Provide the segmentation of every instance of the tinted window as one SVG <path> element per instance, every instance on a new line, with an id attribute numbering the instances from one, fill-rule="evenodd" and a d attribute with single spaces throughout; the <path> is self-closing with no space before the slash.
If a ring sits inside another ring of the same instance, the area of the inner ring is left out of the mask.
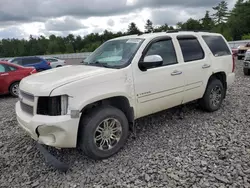
<path id="1" fill-rule="evenodd" d="M 0 64 L 0 71 L 1 73 L 6 72 L 8 72 L 16 70 L 16 68 L 11 66 Z"/>
<path id="2" fill-rule="evenodd" d="M 45 59 L 50 62 L 57 62 L 59 60 L 49 58 Z"/>
<path id="3" fill-rule="evenodd" d="M 17 70 L 17 68 L 12 66 L 9 66 L 9 68 L 12 72 L 13 71 Z"/>
<path id="4" fill-rule="evenodd" d="M 24 58 L 22 61 L 23 65 L 33 64 L 38 63 L 41 61 L 39 58 Z"/>
<path id="5" fill-rule="evenodd" d="M 220 56 L 227 55 L 231 55 L 231 52 L 223 38 L 220 36 L 203 36 L 203 38 L 206 43 L 210 49 L 214 56 Z"/>
<path id="6" fill-rule="evenodd" d="M 15 64 L 22 65 L 22 60 L 20 59 L 14 59 L 10 61 L 11 63 Z"/>
<path id="7" fill-rule="evenodd" d="M 168 65 L 169 65 L 177 63 L 177 60 L 175 50 L 172 41 L 172 40 L 167 39 L 169 40 L 163 40 L 155 42 L 149 47 L 147 52 L 145 56 L 152 55 L 160 55 L 163 59 L 163 65 L 161 66 Z"/>
<path id="8" fill-rule="evenodd" d="M 6 72 L 5 66 L 1 64 L 0 65 L 0 73 L 2 73 Z"/>
<path id="9" fill-rule="evenodd" d="M 180 46 L 182 51 L 183 57 L 185 62 L 193 61 L 203 59 L 204 57 L 204 52 L 199 42 L 196 38 L 180 38 L 179 41 Z"/>

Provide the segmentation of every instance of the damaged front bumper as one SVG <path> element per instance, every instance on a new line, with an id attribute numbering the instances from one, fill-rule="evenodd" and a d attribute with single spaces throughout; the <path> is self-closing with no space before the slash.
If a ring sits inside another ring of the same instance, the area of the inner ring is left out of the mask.
<path id="1" fill-rule="evenodd" d="M 58 148 L 76 148 L 77 144 L 77 135 L 79 122 L 79 118 L 73 118 L 69 115 L 57 116 L 52 116 L 36 115 L 38 114 L 32 115 L 25 112 L 21 110 L 20 102 L 18 101 L 15 108 L 18 125 L 35 140 L 46 145 Z"/>

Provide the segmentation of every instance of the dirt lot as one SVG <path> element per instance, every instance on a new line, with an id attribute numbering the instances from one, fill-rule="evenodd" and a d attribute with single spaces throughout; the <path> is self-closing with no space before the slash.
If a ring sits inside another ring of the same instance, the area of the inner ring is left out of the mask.
<path id="1" fill-rule="evenodd" d="M 141 119 L 137 121 L 137 139 L 130 138 L 127 143 L 124 149 L 110 159 L 102 161 L 93 161 L 88 159 L 77 150 L 67 149 L 58 152 L 53 150 L 62 160 L 70 164 L 71 168 L 66 174 L 58 172 L 44 163 L 44 159 L 35 147 L 35 143 L 24 131 L 17 127 L 14 111 L 14 105 L 17 100 L 8 96 L 0 97 L 0 187 L 114 187 L 221 187 L 250 187 L 250 122 L 249 118 L 250 108 L 250 89 L 250 77 L 243 76 L 242 66 L 242 62 L 237 62 L 237 73 L 236 81 L 233 87 L 228 90 L 228 95 L 223 104 L 222 109 L 214 113 L 206 113 L 199 110 L 195 104 L 191 104 L 166 111 Z"/>

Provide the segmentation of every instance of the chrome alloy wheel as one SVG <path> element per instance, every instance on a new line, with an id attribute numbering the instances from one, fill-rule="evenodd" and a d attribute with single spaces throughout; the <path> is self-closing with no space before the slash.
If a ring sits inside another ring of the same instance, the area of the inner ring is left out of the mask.
<path id="1" fill-rule="evenodd" d="M 216 107 L 220 104 L 222 96 L 222 91 L 220 87 L 219 86 L 215 86 L 217 87 L 213 88 L 210 94 L 210 101 L 213 106 Z"/>
<path id="2" fill-rule="evenodd" d="M 97 127 L 94 134 L 94 141 L 97 147 L 101 150 L 109 150 L 113 148 L 114 148 L 121 138 L 122 134 L 122 128 L 121 124 L 117 119 L 113 118 L 110 118 L 103 120 Z"/>

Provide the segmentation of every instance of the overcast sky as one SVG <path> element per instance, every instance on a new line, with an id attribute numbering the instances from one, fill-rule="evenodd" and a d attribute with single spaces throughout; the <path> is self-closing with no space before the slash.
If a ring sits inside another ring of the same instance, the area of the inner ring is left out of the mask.
<path id="1" fill-rule="evenodd" d="M 144 31 L 144 26 L 147 19 L 153 20 L 154 25 L 166 23 L 170 25 L 174 25 L 179 21 L 185 21 L 191 17 L 197 19 L 203 17 L 206 9 L 212 11 L 212 7 L 218 4 L 221 0 L 0 0 L 0 38 L 26 38 L 31 34 L 35 36 L 43 35 L 48 36 L 51 34 L 62 35 L 64 36 L 70 33 L 83 36 L 92 32 L 101 32 L 106 29 L 114 32 L 119 31 L 126 31 L 127 27 L 130 22 L 135 22 L 140 29 Z M 229 4 L 229 8 L 232 8 L 236 0 L 226 0 Z"/>

